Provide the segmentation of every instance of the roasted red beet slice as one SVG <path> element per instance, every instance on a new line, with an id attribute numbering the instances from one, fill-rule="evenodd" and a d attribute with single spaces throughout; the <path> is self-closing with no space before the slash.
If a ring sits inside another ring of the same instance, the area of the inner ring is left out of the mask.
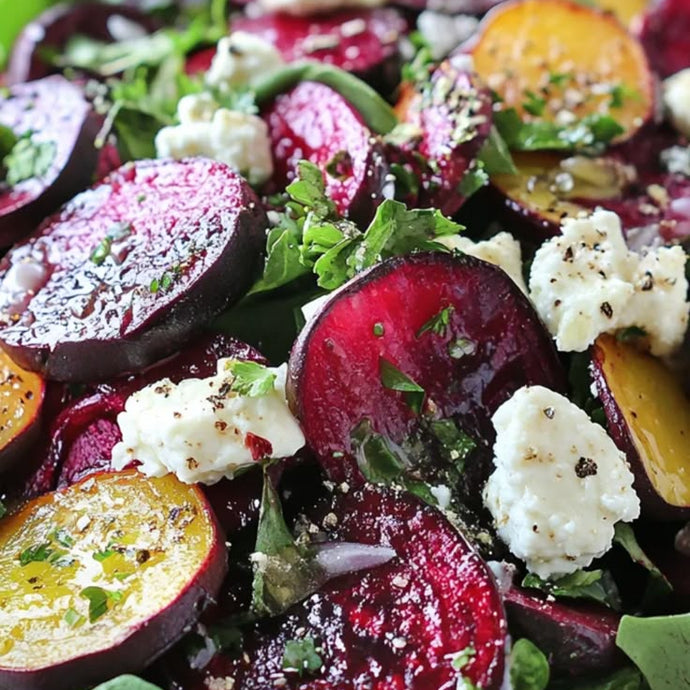
<path id="1" fill-rule="evenodd" d="M 298 162 L 306 158 L 324 170 L 327 192 L 336 204 L 339 211 L 358 220 L 370 219 L 375 207 L 383 199 L 382 192 L 387 172 L 380 144 L 372 136 L 361 116 L 345 98 L 328 86 L 313 82 L 302 82 L 286 94 L 280 95 L 263 115 L 268 125 L 274 153 L 275 172 L 273 181 L 281 189 L 295 178 Z"/>
<path id="2" fill-rule="evenodd" d="M 11 186 L 0 181 L 0 246 L 6 247 L 35 229 L 41 220 L 66 200 L 89 185 L 98 160 L 98 151 L 93 144 L 103 119 L 95 113 L 79 87 L 56 75 L 40 80 L 12 87 L 7 97 L 0 100 L 0 124 L 10 128 L 17 137 L 30 135 L 30 141 L 38 147 L 42 147 L 45 159 L 50 161 L 48 168 L 39 176 L 30 177 Z"/>
<path id="3" fill-rule="evenodd" d="M 680 70 L 690 66 L 690 3 L 686 0 L 662 0 L 651 4 L 648 13 L 644 16 L 640 33 L 640 38 L 645 49 L 652 68 L 664 78 Z"/>
<path id="4" fill-rule="evenodd" d="M 406 33 L 408 28 L 407 22 L 398 11 L 392 8 L 378 8 L 370 10 L 343 11 L 332 14 L 308 17 L 299 17 L 281 14 L 267 14 L 256 18 L 242 17 L 233 20 L 231 29 L 244 31 L 257 35 L 274 44 L 287 62 L 303 59 L 314 60 L 336 66 L 386 90 L 394 86 L 399 78 L 400 59 L 398 45 L 400 37 Z"/>
<path id="5" fill-rule="evenodd" d="M 248 184 L 226 165 L 202 158 L 183 161 L 142 161 L 124 166 L 90 190 L 78 196 L 49 219 L 27 240 L 13 248 L 0 264 L 0 340 L 17 362 L 57 380 L 92 381 L 141 369 L 179 348 L 215 315 L 243 294 L 253 279 L 261 259 L 267 224 L 265 214 Z"/>
<path id="6" fill-rule="evenodd" d="M 438 512 L 409 495 L 369 486 L 338 495 L 327 512 L 338 518 L 331 535 L 334 540 L 389 546 L 397 552 L 397 557 L 380 567 L 339 577 L 305 601 L 292 607 L 283 617 L 266 621 L 244 632 L 243 653 L 238 659 L 218 653 L 202 672 L 183 670 L 171 687 L 198 690 L 209 687 L 210 679 L 231 677 L 244 690 L 272 687 L 279 678 L 282 687 L 306 690 L 321 688 L 388 688 L 405 689 L 454 688 L 461 675 L 479 687 L 489 690 L 502 686 L 506 630 L 500 597 L 490 572 L 461 535 Z M 282 660 L 287 641 L 311 636 L 321 650 L 322 668 L 309 676 L 283 671 Z M 471 646 L 476 654 L 460 669 L 453 667 L 453 658 Z M 319 524 L 323 515 L 313 516 Z"/>
<path id="7" fill-rule="evenodd" d="M 470 74 L 457 68 L 448 61 L 441 64 L 433 73 L 429 83 L 404 93 L 395 110 L 401 120 L 412 128 L 411 138 L 397 147 L 389 147 L 389 154 L 418 178 L 419 188 L 417 204 L 422 207 L 435 207 L 447 215 L 453 215 L 461 206 L 465 198 L 459 185 L 489 133 L 491 125 L 491 99 Z"/>
<path id="8" fill-rule="evenodd" d="M 121 5 L 114 5 L 98 2 L 83 2 L 78 4 L 60 4 L 47 9 L 25 27 L 16 39 L 10 55 L 6 73 L 7 84 L 16 84 L 44 77 L 56 71 L 55 67 L 45 59 L 46 52 L 53 50 L 60 52 L 71 38 L 79 34 L 100 41 L 120 40 L 128 32 L 136 31 L 143 34 L 153 30 L 154 22 L 136 7 Z M 131 27 L 125 25 L 129 22 Z"/>
<path id="9" fill-rule="evenodd" d="M 504 600 L 512 633 L 530 638 L 547 656 L 553 674 L 576 676 L 592 674 L 603 674 L 623 664 L 626 658 L 616 646 L 616 635 L 621 616 L 610 609 L 593 603 L 581 603 L 546 600 L 538 595 L 518 587 L 511 587 L 505 595 Z"/>

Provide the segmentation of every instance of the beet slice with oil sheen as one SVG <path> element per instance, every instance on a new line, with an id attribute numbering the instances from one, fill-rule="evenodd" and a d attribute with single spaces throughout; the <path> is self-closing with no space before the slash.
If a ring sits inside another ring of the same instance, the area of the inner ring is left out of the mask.
<path id="1" fill-rule="evenodd" d="M 177 349 L 248 289 L 260 264 L 265 242 L 266 215 L 246 181 L 224 164 L 201 158 L 181 161 L 141 161 L 121 167 L 102 182 L 72 200 L 22 243 L 15 246 L 0 263 L 0 341 L 18 363 L 56 380 L 88 382 L 139 370 Z"/>
<path id="2" fill-rule="evenodd" d="M 648 12 L 644 15 L 639 33 L 640 39 L 653 69 L 659 73 L 664 78 L 690 66 L 690 4 L 685 0 L 663 0 L 651 4 Z"/>
<path id="3" fill-rule="evenodd" d="M 477 501 L 477 488 L 490 472 L 494 431 L 489 417 L 521 386 L 538 384 L 560 392 L 564 387 L 563 372 L 551 339 L 526 297 L 501 269 L 472 257 L 435 253 L 422 253 L 385 261 L 345 284 L 304 328 L 294 346 L 289 363 L 288 400 L 301 423 L 308 443 L 334 481 L 361 481 L 361 475 L 352 454 L 351 433 L 364 420 L 369 420 L 374 431 L 399 444 L 410 438 L 420 426 L 420 418 L 407 403 L 403 393 L 385 387 L 380 372 L 384 360 L 425 390 L 424 418 L 451 419 L 479 445 L 463 473 Z"/>
<path id="4" fill-rule="evenodd" d="M 55 76 L 11 87 L 7 96 L 0 99 L 0 125 L 9 128 L 16 137 L 25 139 L 36 154 L 39 161 L 33 168 L 20 176 L 30 175 L 11 184 L 0 175 L 0 247 L 6 247 L 33 231 L 42 220 L 62 203 L 91 184 L 99 153 L 93 143 L 102 124 L 102 117 L 96 114 L 79 87 L 60 76 Z"/>
<path id="5" fill-rule="evenodd" d="M 387 546 L 395 550 L 397 555 L 384 565 L 338 577 L 279 618 L 265 620 L 243 631 L 243 647 L 241 655 L 216 654 L 202 671 L 182 670 L 169 688 L 199 690 L 210 687 L 211 678 L 231 678 L 244 690 L 256 690 L 276 686 L 306 690 L 321 688 L 395 688 L 400 690 L 455 689 L 463 678 L 486 690 L 497 690 L 503 681 L 506 627 L 500 596 L 491 573 L 465 540 L 440 513 L 409 494 L 368 486 L 342 494 L 338 492 L 326 513 L 311 516 L 318 525 L 326 514 L 331 514 L 332 540 Z M 300 676 L 295 671 L 284 671 L 282 662 L 287 641 L 312 637 L 323 663 L 320 670 Z"/>
<path id="6" fill-rule="evenodd" d="M 309 81 L 301 83 L 287 93 L 279 96 L 263 115 L 268 125 L 273 150 L 275 169 L 273 182 L 280 190 L 296 178 L 298 161 L 306 159 L 319 166 L 324 173 L 327 194 L 335 203 L 340 213 L 362 221 L 370 219 L 376 206 L 383 200 L 383 191 L 388 170 L 380 143 L 374 138 L 361 116 L 345 98 L 332 88 L 323 84 Z"/>

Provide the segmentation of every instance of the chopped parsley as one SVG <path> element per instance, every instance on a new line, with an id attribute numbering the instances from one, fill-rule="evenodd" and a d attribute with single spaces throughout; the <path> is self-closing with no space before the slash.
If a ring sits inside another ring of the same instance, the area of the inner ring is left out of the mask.
<path id="1" fill-rule="evenodd" d="M 452 668 L 460 672 L 476 655 L 476 651 L 473 646 L 468 646 L 452 655 L 451 662 Z"/>
<path id="2" fill-rule="evenodd" d="M 546 105 L 546 99 L 537 95 L 537 94 L 530 90 L 526 90 L 524 94 L 525 96 L 525 100 L 522 104 L 523 109 L 530 114 L 537 117 L 543 115 Z"/>
<path id="3" fill-rule="evenodd" d="M 395 391 L 402 392 L 405 401 L 410 408 L 417 414 L 420 414 L 425 397 L 425 390 L 385 358 L 379 356 L 379 373 L 381 382 L 384 388 Z"/>
<path id="4" fill-rule="evenodd" d="M 119 591 L 108 591 L 98 586 L 90 586 L 81 590 L 80 596 L 88 600 L 89 604 L 88 614 L 89 622 L 93 623 L 105 614 L 108 610 L 108 602 L 111 601 L 114 603 L 121 601 L 123 594 Z"/>
<path id="5" fill-rule="evenodd" d="M 3 163 L 5 170 L 5 180 L 10 186 L 14 186 L 24 181 L 45 175 L 53 163 L 57 150 L 56 142 L 52 141 L 37 142 L 33 138 L 33 132 L 28 132 L 17 139 L 11 150 L 4 156 Z"/>
<path id="6" fill-rule="evenodd" d="M 110 254 L 113 242 L 127 237 L 132 231 L 131 225 L 122 221 L 121 223 L 116 223 L 109 229 L 104 237 L 94 248 L 89 258 L 91 262 L 97 265 L 102 265 Z M 152 292 L 157 291 L 152 289 Z"/>
<path id="7" fill-rule="evenodd" d="M 576 599 L 588 599 L 602 603 L 615 610 L 619 610 L 621 605 L 619 593 L 613 579 L 608 571 L 598 570 L 579 570 L 571 574 L 547 581 L 532 573 L 527 573 L 522 582 L 522 587 L 537 589 L 558 598 L 562 597 Z"/>
<path id="8" fill-rule="evenodd" d="M 311 674 L 319 671 L 323 664 L 322 660 L 317 651 L 314 639 L 308 636 L 301 639 L 294 639 L 286 642 L 282 662 L 282 666 L 283 670 L 296 672 L 301 676 L 305 673 Z"/>
<path id="9" fill-rule="evenodd" d="M 70 607 L 64 614 L 63 619 L 68 626 L 72 628 L 77 627 L 85 622 L 85 618 L 74 609 L 75 608 Z"/>
<path id="10" fill-rule="evenodd" d="M 457 425 L 452 419 L 443 419 L 430 422 L 429 427 L 432 433 L 440 443 L 442 453 L 447 461 L 450 463 L 461 473 L 464 468 L 464 464 L 469 455 L 477 446 L 476 442 L 462 430 Z"/>
<path id="11" fill-rule="evenodd" d="M 385 331 L 384 326 L 384 324 L 380 322 L 377 322 L 373 325 L 373 329 L 372 329 L 374 336 L 378 337 L 382 337 L 383 336 Z"/>
<path id="12" fill-rule="evenodd" d="M 50 542 L 46 542 L 31 546 L 23 550 L 19 556 L 19 564 L 23 567 L 33 562 L 43 562 L 48 561 L 49 557 L 55 552 Z"/>
<path id="13" fill-rule="evenodd" d="M 441 336 L 445 336 L 450 323 L 450 318 L 454 308 L 453 304 L 443 308 L 436 314 L 429 319 L 416 333 L 416 337 L 419 338 L 426 333 L 433 333 Z"/>
<path id="14" fill-rule="evenodd" d="M 262 397 L 268 394 L 273 390 L 277 375 L 265 366 L 256 362 L 235 360 L 227 363 L 226 367 L 234 377 L 230 387 L 230 390 L 240 395 L 251 397 Z"/>

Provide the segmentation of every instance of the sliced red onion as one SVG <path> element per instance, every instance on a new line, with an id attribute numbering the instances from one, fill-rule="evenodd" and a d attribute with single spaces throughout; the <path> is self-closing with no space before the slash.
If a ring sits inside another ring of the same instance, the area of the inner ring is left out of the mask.
<path id="1" fill-rule="evenodd" d="M 395 550 L 390 547 L 347 542 L 332 542 L 314 546 L 316 551 L 315 559 L 318 564 L 322 568 L 327 579 L 331 579 L 344 574 L 372 568 L 385 564 L 397 555 Z"/>

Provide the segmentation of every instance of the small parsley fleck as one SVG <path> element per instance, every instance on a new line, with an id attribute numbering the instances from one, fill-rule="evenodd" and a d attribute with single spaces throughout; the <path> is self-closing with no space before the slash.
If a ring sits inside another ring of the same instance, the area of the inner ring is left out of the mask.
<path id="1" fill-rule="evenodd" d="M 241 395 L 249 397 L 261 397 L 266 395 L 273 390 L 276 378 L 276 374 L 265 366 L 256 362 L 248 361 L 233 360 L 226 365 L 226 367 L 234 377 L 230 387 L 230 390 Z"/>
<path id="2" fill-rule="evenodd" d="M 417 331 L 416 335 L 417 339 L 427 332 L 431 332 L 444 337 L 445 335 L 450 323 L 450 317 L 454 309 L 454 305 L 450 305 L 443 308 L 433 316 Z"/>
<path id="3" fill-rule="evenodd" d="M 314 639 L 310 637 L 306 637 L 298 640 L 290 640 L 286 642 L 283 656 L 282 665 L 283 670 L 297 672 L 300 676 L 304 673 L 315 673 L 320 669 L 323 663 L 321 658 L 317 652 Z"/>
<path id="4" fill-rule="evenodd" d="M 401 371 L 389 361 L 382 357 L 379 357 L 379 372 L 381 383 L 385 389 L 402 392 L 406 403 L 416 414 L 420 413 L 422 408 L 425 396 L 425 390 L 409 377 Z"/>

